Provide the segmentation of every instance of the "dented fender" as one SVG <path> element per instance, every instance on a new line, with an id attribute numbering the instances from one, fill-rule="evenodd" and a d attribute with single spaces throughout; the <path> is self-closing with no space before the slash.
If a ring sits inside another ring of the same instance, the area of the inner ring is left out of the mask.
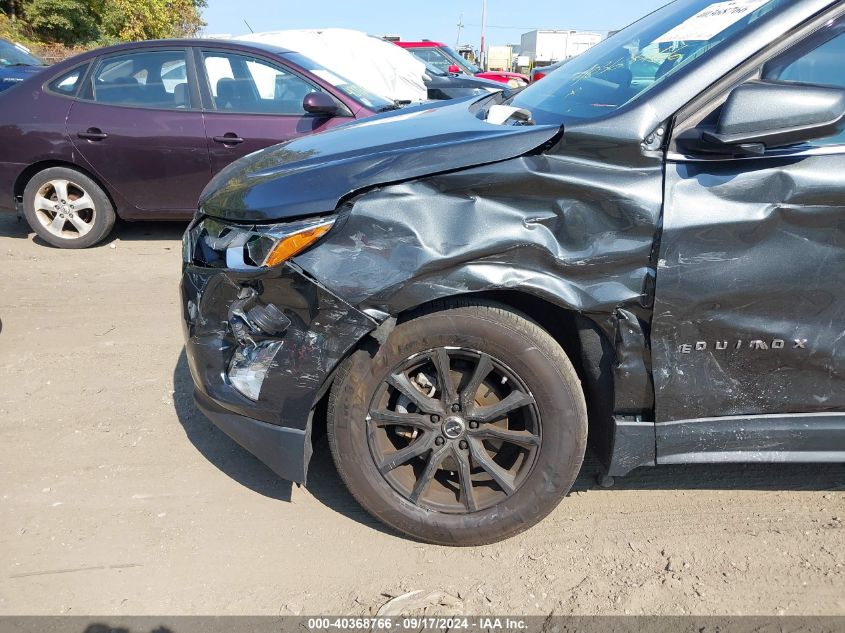
<path id="1" fill-rule="evenodd" d="M 654 245 L 661 209 L 662 166 L 659 160 L 643 160 L 639 168 L 615 166 L 610 162 L 574 155 L 569 150 L 537 154 L 379 188 L 354 198 L 346 208 L 344 221 L 318 247 L 296 258 L 296 263 L 340 297 L 361 310 L 372 310 L 395 316 L 433 300 L 497 290 L 519 291 L 588 317 L 615 346 L 618 381 L 615 411 L 644 413 L 653 407 L 648 338 L 654 283 Z"/>

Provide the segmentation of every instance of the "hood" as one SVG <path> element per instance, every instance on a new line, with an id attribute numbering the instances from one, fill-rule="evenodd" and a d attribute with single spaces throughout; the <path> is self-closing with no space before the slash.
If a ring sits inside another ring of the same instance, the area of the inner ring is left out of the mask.
<path id="1" fill-rule="evenodd" d="M 505 126 L 487 123 L 475 113 L 477 102 L 465 100 L 433 105 L 423 105 L 372 118 L 263 150 L 236 161 L 217 175 L 207 186 L 200 199 L 200 207 L 206 214 L 223 219 L 261 221 L 287 219 L 333 211 L 345 197 L 363 189 L 515 158 L 538 148 L 553 139 L 561 131 L 558 126 Z"/>

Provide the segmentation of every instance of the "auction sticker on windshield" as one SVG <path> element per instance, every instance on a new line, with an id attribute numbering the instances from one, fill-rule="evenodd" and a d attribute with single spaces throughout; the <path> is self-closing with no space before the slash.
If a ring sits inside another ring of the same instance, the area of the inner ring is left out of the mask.
<path id="1" fill-rule="evenodd" d="M 706 8 L 655 40 L 655 43 L 660 43 L 686 41 L 709 41 L 762 6 L 766 4 L 771 0 L 730 0 L 723 2 L 718 2 Z"/>

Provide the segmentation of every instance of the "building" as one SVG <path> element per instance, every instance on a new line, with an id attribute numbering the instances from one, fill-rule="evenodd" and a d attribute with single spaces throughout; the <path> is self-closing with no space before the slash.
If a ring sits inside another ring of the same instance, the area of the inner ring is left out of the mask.
<path id="1" fill-rule="evenodd" d="M 533 67 L 544 66 L 579 55 L 603 40 L 601 33 L 571 30 L 535 30 L 522 35 L 521 50 L 521 55 L 529 58 Z"/>
<path id="2" fill-rule="evenodd" d="M 511 46 L 507 45 L 503 46 L 490 46 L 488 56 L 488 70 L 495 71 L 512 71 L 514 54 Z"/>

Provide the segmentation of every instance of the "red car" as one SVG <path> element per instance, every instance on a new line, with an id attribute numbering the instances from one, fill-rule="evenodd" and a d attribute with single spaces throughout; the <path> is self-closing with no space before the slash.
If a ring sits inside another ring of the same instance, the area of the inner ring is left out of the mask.
<path id="1" fill-rule="evenodd" d="M 483 71 L 444 43 L 426 40 L 413 42 L 396 41 L 395 44 L 407 50 L 424 62 L 452 74 L 466 74 L 507 84 L 511 88 L 525 87 L 529 82 L 529 78 L 523 74 L 501 71 Z"/>

